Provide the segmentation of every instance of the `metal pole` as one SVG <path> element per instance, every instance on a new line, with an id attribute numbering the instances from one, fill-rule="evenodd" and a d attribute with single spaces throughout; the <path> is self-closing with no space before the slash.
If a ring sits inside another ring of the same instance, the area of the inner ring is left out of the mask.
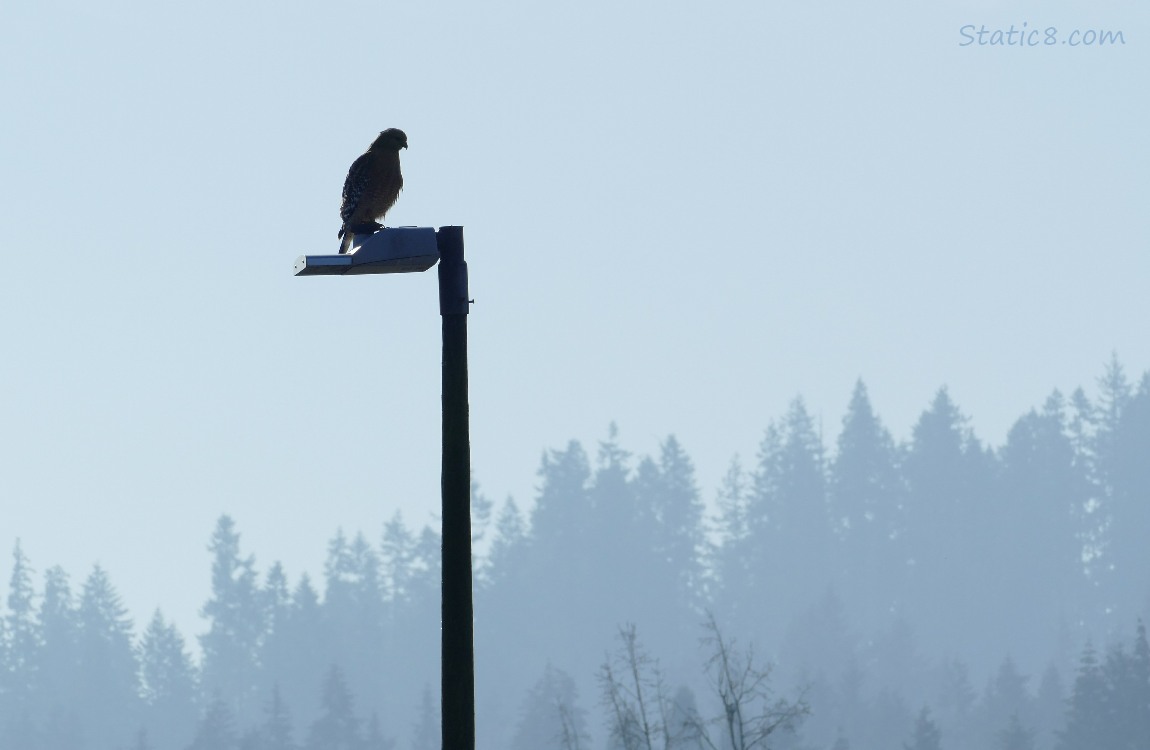
<path id="1" fill-rule="evenodd" d="M 467 315 L 469 307 L 462 227 L 449 226 L 438 229 L 437 242 L 441 258 L 438 271 L 443 344 L 442 377 L 442 531 L 441 694 L 442 750 L 475 750 L 472 567 L 470 514 L 470 477 L 467 351 Z"/>

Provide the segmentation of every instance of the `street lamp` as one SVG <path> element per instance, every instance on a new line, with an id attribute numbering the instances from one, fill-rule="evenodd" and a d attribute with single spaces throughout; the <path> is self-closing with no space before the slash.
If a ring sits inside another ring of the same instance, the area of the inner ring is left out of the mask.
<path id="1" fill-rule="evenodd" d="M 470 305 L 462 226 L 445 226 L 437 230 L 427 227 L 384 228 L 366 238 L 346 255 L 299 256 L 294 267 L 295 276 L 384 274 L 426 271 L 438 262 L 440 309 L 442 320 L 442 471 L 441 476 L 442 520 L 441 689 L 442 750 L 475 750 L 474 701 L 474 673 L 469 432 L 467 358 L 467 316 Z"/>

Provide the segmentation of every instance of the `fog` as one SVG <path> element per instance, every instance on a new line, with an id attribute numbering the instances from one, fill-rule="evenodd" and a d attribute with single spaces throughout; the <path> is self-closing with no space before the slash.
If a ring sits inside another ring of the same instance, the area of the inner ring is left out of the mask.
<path id="1" fill-rule="evenodd" d="M 615 747 L 724 740 L 707 671 L 719 635 L 754 651 L 753 669 L 796 727 L 766 737 L 767 747 L 920 747 L 992 748 L 1009 729 L 1012 747 L 1052 747 L 1060 721 L 1107 705 L 1106 743 L 1138 723 L 1116 707 L 1141 701 L 1138 618 L 1147 615 L 1145 389 L 1148 289 L 1146 38 L 1150 9 L 1141 2 L 762 3 L 390 4 L 144 6 L 9 2 L 0 12 L 0 242 L 10 263 L 0 280 L 0 638 L 0 748 L 184 748 L 230 723 L 237 741 L 264 725 L 266 736 L 337 744 L 336 725 L 399 748 L 435 746 L 440 341 L 434 273 L 352 278 L 292 278 L 296 256 L 336 251 L 340 186 L 351 162 L 383 127 L 405 130 L 404 186 L 389 225 L 464 226 L 471 277 L 470 396 L 477 560 L 476 619 L 480 746 Z M 633 734 L 623 683 L 598 680 L 603 664 L 654 680 L 653 668 L 626 669 L 643 652 L 659 662 L 669 735 Z M 1101 723 L 1078 734 L 1103 747 Z"/>
<path id="2" fill-rule="evenodd" d="M 494 503 L 474 484 L 475 591 L 478 747 L 706 747 L 704 738 L 726 745 L 720 655 L 757 677 L 741 710 L 789 719 L 760 732 L 767 748 L 887 747 L 940 735 L 946 748 L 1118 748 L 1143 739 L 1150 692 L 1150 651 L 1142 622 L 1150 616 L 1150 462 L 1150 372 L 1132 382 L 1113 358 L 1093 392 L 1051 393 L 1042 406 L 1019 415 L 1001 446 L 982 443 L 945 388 L 939 390 L 906 439 L 895 441 L 859 380 L 837 433 L 825 444 L 801 398 L 770 422 L 756 451 L 732 462 L 718 490 L 700 490 L 688 448 L 668 435 L 653 456 L 631 454 L 614 425 L 592 446 L 574 440 L 544 453 L 532 504 Z M 434 526 L 410 527 L 399 512 L 380 529 L 342 530 L 328 540 L 322 576 L 261 562 L 231 517 L 221 516 L 210 537 L 212 594 L 203 607 L 207 627 L 186 637 L 158 611 L 148 622 L 132 622 L 108 574 L 99 567 L 74 582 L 57 566 L 39 578 L 17 544 L 5 613 L 5 747 L 147 747 L 161 748 L 404 747 L 438 747 L 439 537 Z"/>

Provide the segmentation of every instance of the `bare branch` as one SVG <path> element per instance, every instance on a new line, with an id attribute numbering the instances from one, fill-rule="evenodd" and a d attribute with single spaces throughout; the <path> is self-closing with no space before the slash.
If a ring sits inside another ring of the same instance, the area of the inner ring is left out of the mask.
<path id="1" fill-rule="evenodd" d="M 756 666 L 752 646 L 740 652 L 733 641 L 724 637 L 712 613 L 708 611 L 704 627 L 706 632 L 700 642 L 711 651 L 705 666 L 723 713 L 708 721 L 699 721 L 698 729 L 703 740 L 711 750 L 718 750 L 716 743 L 707 732 L 708 725 L 722 725 L 730 750 L 767 750 L 768 737 L 780 729 L 794 729 L 810 711 L 803 695 L 793 703 L 781 698 L 772 701 L 770 686 L 771 665 Z"/>
<path id="2" fill-rule="evenodd" d="M 670 702 L 667 697 L 665 681 L 657 662 L 644 651 L 638 639 L 635 625 L 620 626 L 618 637 L 621 646 L 613 655 L 609 654 L 601 668 L 599 678 L 602 694 L 602 703 L 611 710 L 610 733 L 626 750 L 672 750 L 679 738 L 669 716 Z"/>
<path id="3" fill-rule="evenodd" d="M 579 730 L 570 706 L 563 700 L 557 699 L 556 703 L 561 724 L 560 741 L 563 750 L 581 750 L 581 742 L 582 736 Z"/>

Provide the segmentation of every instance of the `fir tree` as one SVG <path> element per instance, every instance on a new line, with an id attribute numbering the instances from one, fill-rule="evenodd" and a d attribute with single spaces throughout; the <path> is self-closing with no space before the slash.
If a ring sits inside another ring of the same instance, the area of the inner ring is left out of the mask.
<path id="1" fill-rule="evenodd" d="M 1047 657 L 1058 639 L 1053 614 L 1064 610 L 1081 611 L 1085 584 L 1082 560 L 1082 538 L 1087 529 L 1082 522 L 1082 511 L 1091 495 L 1088 476 L 1076 456 L 1065 413 L 1066 405 L 1057 390 L 1049 397 L 1041 411 L 1032 410 L 1014 423 L 1002 451 L 1001 501 L 997 505 L 992 522 L 994 575 L 986 581 L 994 598 L 990 603 L 999 617 L 1034 635 L 1015 647 L 1019 655 L 1033 661 Z M 1050 581 L 1050 585 L 1034 586 L 1036 580 Z M 1027 550 L 1025 555 L 1016 554 L 1019 548 Z"/>
<path id="2" fill-rule="evenodd" d="M 708 571 L 713 579 L 710 592 L 713 606 L 740 630 L 748 626 L 751 616 L 743 593 L 758 589 L 755 581 L 757 568 L 754 564 L 755 551 L 751 534 L 748 505 L 749 477 L 743 468 L 739 456 L 734 456 L 729 464 L 716 496 L 718 541 L 708 545 Z"/>
<path id="3" fill-rule="evenodd" d="M 273 687 L 271 700 L 266 708 L 266 718 L 260 730 L 260 750 L 298 750 L 293 738 L 293 730 L 289 711 L 281 696 L 278 683 Z"/>
<path id="4" fill-rule="evenodd" d="M 1131 722 L 1131 738 L 1150 738 L 1150 645 L 1148 641 L 1146 627 L 1140 619 L 1137 625 L 1136 634 L 1131 659 L 1131 675 L 1129 703 L 1132 715 Z"/>
<path id="5" fill-rule="evenodd" d="M 348 612 L 353 608 L 351 603 L 353 599 L 354 575 L 350 546 L 342 529 L 338 529 L 335 536 L 329 541 L 327 558 L 324 565 L 325 590 L 324 595 L 325 610 L 329 619 Z M 337 624 L 334 630 L 340 629 Z"/>
<path id="6" fill-rule="evenodd" d="M 1126 524 L 1116 523 L 1116 516 L 1122 514 L 1124 504 L 1121 459 L 1125 414 L 1132 397 L 1131 386 L 1116 355 L 1113 353 L 1104 373 L 1098 380 L 1099 392 L 1090 417 L 1092 432 L 1088 443 L 1091 472 L 1094 485 L 1091 512 L 1093 527 L 1088 532 L 1093 543 L 1090 573 L 1101 598 L 1096 605 L 1102 612 L 1119 613 L 1125 611 L 1128 593 L 1116 585 L 1122 556 L 1114 544 L 1114 530 Z M 1144 543 L 1139 538 L 1138 547 L 1145 547 Z"/>
<path id="7" fill-rule="evenodd" d="M 1034 732 L 1024 727 L 1017 714 L 1012 714 L 1005 728 L 999 732 L 997 747 L 1001 750 L 1035 750 Z"/>
<path id="8" fill-rule="evenodd" d="M 162 748 L 174 748 L 187 741 L 194 732 L 197 701 L 196 671 L 183 638 L 174 625 L 166 622 L 157 609 L 140 639 L 140 661 L 141 691 L 144 705 L 144 725 L 149 736 Z"/>
<path id="9" fill-rule="evenodd" d="M 76 681 L 78 693 L 76 708 L 89 743 L 96 747 L 112 747 L 129 743 L 132 737 L 132 727 L 139 727 L 140 709 L 137 656 L 133 644 L 132 623 L 106 573 L 100 566 L 96 566 L 83 585 L 78 611 L 80 656 Z"/>
<path id="10" fill-rule="evenodd" d="M 913 735 L 910 743 L 904 743 L 904 750 L 941 750 L 941 733 L 935 722 L 931 719 L 929 709 L 925 707 L 920 712 L 916 721 Z"/>
<path id="11" fill-rule="evenodd" d="M 285 679 L 285 671 L 295 655 L 290 632 L 292 616 L 292 596 L 287 576 L 281 563 L 276 561 L 265 576 L 265 582 L 260 594 L 261 606 L 264 612 L 266 625 L 260 656 L 260 687 L 262 700 L 265 705 L 272 699 L 271 690 Z"/>
<path id="12" fill-rule="evenodd" d="M 426 524 L 421 530 L 415 546 L 414 573 L 411 579 L 413 600 L 417 605 L 431 602 L 438 612 L 440 585 L 442 576 L 441 565 L 441 534 Z"/>
<path id="13" fill-rule="evenodd" d="M 487 578 L 490 586 L 494 586 L 503 583 L 516 576 L 516 569 L 519 565 L 527 537 L 524 519 L 514 499 L 509 496 L 498 514 L 495 524 L 495 534 L 490 547 Z"/>
<path id="14" fill-rule="evenodd" d="M 318 713 L 315 698 L 315 686 L 321 684 L 330 657 L 324 645 L 325 633 L 322 608 L 319 597 L 305 573 L 300 578 L 293 592 L 289 610 L 282 626 L 274 635 L 268 647 L 269 660 L 268 671 L 272 685 L 278 685 L 285 704 L 291 706 L 296 713 L 297 726 L 307 726 Z"/>
<path id="15" fill-rule="evenodd" d="M 1051 663 L 1044 672 L 1035 697 L 1036 714 L 1037 742 L 1042 748 L 1053 747 L 1059 733 L 1063 729 L 1066 709 L 1066 696 L 1060 673 L 1055 665 Z"/>
<path id="16" fill-rule="evenodd" d="M 1100 739 L 1108 734 L 1107 720 L 1108 706 L 1107 686 L 1095 649 L 1088 643 L 1082 654 L 1067 713 L 1065 729 L 1058 734 L 1057 750 L 1094 750 L 1099 747 Z"/>
<path id="17" fill-rule="evenodd" d="M 596 597 L 599 610 L 611 612 L 608 622 L 596 623 L 606 629 L 622 615 L 620 595 L 624 589 L 630 597 L 642 596 L 649 601 L 650 590 L 636 566 L 647 561 L 653 545 L 654 508 L 641 508 L 636 497 L 635 486 L 629 482 L 631 474 L 631 455 L 619 445 L 617 426 L 613 423 L 609 426 L 607 439 L 600 442 L 596 466 L 587 494 L 590 513 L 585 521 L 587 538 L 597 540 L 598 554 L 592 556 L 584 554 L 566 559 L 557 557 L 555 561 L 570 568 L 572 572 L 602 583 Z"/>
<path id="18" fill-rule="evenodd" d="M 1150 528 L 1150 371 L 1141 378 L 1136 390 L 1128 394 L 1122 401 L 1118 423 L 1108 447 L 1111 453 L 1107 461 L 1110 504 L 1108 510 L 1109 558 L 1112 587 L 1106 602 L 1113 614 L 1121 618 L 1133 618 L 1138 612 L 1136 608 L 1144 601 L 1147 589 L 1143 574 L 1150 569 L 1150 545 L 1147 541 L 1147 532 Z"/>
<path id="19" fill-rule="evenodd" d="M 948 727 L 968 727 L 973 723 L 972 710 L 977 697 L 970 683 L 969 670 L 965 662 L 957 659 L 946 660 L 942 666 L 941 683 L 937 708 L 940 720 Z"/>
<path id="20" fill-rule="evenodd" d="M 403 520 L 402 514 L 397 510 L 390 520 L 385 523 L 380 545 L 384 595 L 387 601 L 395 608 L 403 607 L 411 599 L 411 580 L 415 555 L 416 541 Z"/>
<path id="21" fill-rule="evenodd" d="M 799 612 L 809 606 L 822 587 L 814 588 L 807 581 L 829 581 L 833 537 L 826 499 L 824 453 L 820 437 L 801 399 L 795 398 L 781 423 L 770 425 L 761 444 L 748 498 L 749 522 L 755 553 L 750 564 L 759 570 L 758 590 L 746 593 L 770 606 L 771 611 Z M 779 618 L 761 611 L 757 615 L 761 622 L 778 622 Z M 768 640 L 778 637 L 778 632 L 767 631 Z"/>
<path id="22" fill-rule="evenodd" d="M 261 750 L 262 738 L 258 729 L 253 728 L 244 732 L 238 743 L 238 750 Z"/>
<path id="23" fill-rule="evenodd" d="M 195 736 L 191 744 L 187 746 L 187 750 L 238 750 L 239 744 L 234 717 L 226 701 L 218 695 L 209 702 L 206 710 L 197 727 Z"/>
<path id="24" fill-rule="evenodd" d="M 1124 413 L 1132 397 L 1132 390 L 1123 367 L 1114 353 L 1098 381 L 1099 393 L 1094 412 L 1095 421 L 1094 452 L 1097 468 L 1097 478 L 1102 484 L 1107 495 L 1112 495 L 1115 460 L 1118 452 L 1116 449 Z"/>
<path id="25" fill-rule="evenodd" d="M 1101 476 L 1104 470 L 1099 461 L 1098 448 L 1099 411 L 1080 387 L 1071 394 L 1068 424 L 1071 442 L 1074 447 L 1075 467 L 1087 480 L 1085 501 L 1075 509 L 1076 519 L 1080 528 L 1081 559 L 1089 586 L 1086 593 L 1090 595 L 1085 605 L 1088 615 L 1094 615 L 1105 608 L 1107 571 L 1106 549 L 1108 545 L 1109 505 Z"/>
<path id="26" fill-rule="evenodd" d="M 491 521 L 494 503 L 482 493 L 479 483 L 473 480 L 470 485 L 471 531 L 471 539 L 473 554 L 473 575 L 476 582 L 481 585 L 488 580 L 489 574 L 488 565 L 490 560 L 478 554 L 483 547 Z"/>
<path id="27" fill-rule="evenodd" d="M 720 549 L 730 548 L 734 549 L 742 547 L 749 535 L 747 501 L 747 476 L 737 455 L 731 459 L 716 496 L 716 505 L 719 511 L 717 524 L 721 540 Z M 725 581 L 729 578 L 733 582 L 739 578 L 735 576 L 721 576 L 720 580 Z M 730 566 L 735 570 L 742 566 L 735 560 Z M 727 567 L 725 562 L 722 567 Z"/>
<path id="28" fill-rule="evenodd" d="M 604 535 L 619 545 L 619 564 L 635 568 L 634 580 L 624 585 L 624 599 L 631 599 L 632 609 L 620 609 L 620 615 L 649 622 L 648 631 L 659 650 L 669 649 L 692 637 L 694 612 L 705 603 L 704 580 L 701 559 L 703 549 L 702 510 L 691 461 L 672 435 L 663 442 L 658 462 L 648 456 L 642 459 L 630 484 L 630 492 L 617 497 L 625 503 L 628 496 L 634 504 L 630 531 L 625 527 L 606 530 Z"/>
<path id="29" fill-rule="evenodd" d="M 323 684 L 321 703 L 321 715 L 311 726 L 307 742 L 305 746 L 306 750 L 358 750 L 361 741 L 360 724 L 354 713 L 354 701 L 341 669 L 333 664 L 329 670 Z"/>
<path id="30" fill-rule="evenodd" d="M 654 511 L 656 537 L 654 541 L 656 556 L 675 576 L 676 589 L 670 593 L 682 608 L 696 609 L 703 600 L 701 553 L 703 548 L 703 508 L 696 483 L 694 465 L 674 435 L 667 437 L 660 446 L 657 492 L 652 495 L 649 502 Z"/>
<path id="31" fill-rule="evenodd" d="M 422 624 L 429 617 L 437 622 L 440 611 L 440 585 L 442 578 L 441 553 L 442 540 L 440 533 L 426 524 L 420 531 L 414 548 L 413 571 L 410 578 L 411 592 L 411 616 Z"/>
<path id="32" fill-rule="evenodd" d="M 39 733 L 41 743 L 38 747 L 42 750 L 75 750 L 84 746 L 84 732 L 77 714 L 77 703 L 71 702 L 67 704 L 55 703 L 48 708 L 46 720 L 42 724 L 42 729 Z M 12 747 L 22 747 L 17 744 Z M 37 747 L 35 744 L 27 747 Z"/>
<path id="33" fill-rule="evenodd" d="M 994 552 L 992 484 L 996 471 L 993 455 L 987 453 L 974 437 L 946 388 L 942 388 L 914 426 L 912 439 L 903 464 L 908 487 L 909 590 L 915 604 L 916 630 L 931 648 L 955 648 L 962 650 L 977 644 L 986 625 L 982 612 L 988 605 L 986 582 L 994 579 Z"/>
<path id="34" fill-rule="evenodd" d="M 1029 727 L 1033 713 L 1032 701 L 1027 688 L 1028 678 L 1020 674 L 1013 660 L 1007 656 L 1000 665 L 995 677 L 989 684 L 983 700 L 984 717 L 983 723 L 987 731 L 987 744 L 993 744 L 994 738 L 1006 728 L 1013 716 Z"/>
<path id="35" fill-rule="evenodd" d="M 8 612 L 4 619 L 7 633 L 5 669 L 0 674 L 0 697 L 5 715 L 0 717 L 11 736 L 27 743 L 33 721 L 33 704 L 37 683 L 37 668 L 40 655 L 40 634 L 37 628 L 32 571 L 18 539 L 13 550 L 13 563 L 7 599 Z"/>
<path id="36" fill-rule="evenodd" d="M 576 592 L 582 589 L 576 574 L 599 582 L 593 597 L 574 597 L 566 604 L 571 620 L 597 632 L 607 632 L 620 620 L 645 622 L 652 641 L 662 650 L 691 637 L 690 620 L 699 582 L 698 551 L 702 539 L 698 524 L 701 516 L 691 463 L 673 437 L 664 441 L 659 460 L 644 458 L 632 473 L 630 454 L 619 445 L 617 428 L 612 423 L 606 440 L 600 442 L 597 464 L 589 490 L 592 517 L 587 545 L 593 545 L 597 553 L 571 552 L 578 557 L 564 560 L 556 549 L 552 565 L 575 570 L 556 571 L 558 584 Z"/>
<path id="37" fill-rule="evenodd" d="M 897 451 L 892 437 L 874 412 L 864 383 L 860 379 L 855 385 L 837 443 L 836 455 L 830 467 L 828 494 L 835 530 L 840 542 L 835 574 L 844 582 L 843 591 L 852 610 L 861 613 L 863 628 L 873 628 L 885 624 L 889 613 L 897 604 L 906 568 L 905 532 L 901 509 L 904 492 L 897 465 Z"/>
<path id="38" fill-rule="evenodd" d="M 363 750 L 389 750 L 393 747 L 395 743 L 383 735 L 381 726 L 377 712 L 372 712 L 371 716 L 369 720 L 366 734 L 362 746 Z"/>
<path id="39" fill-rule="evenodd" d="M 388 673 L 406 675 L 409 679 L 402 681 L 383 681 L 381 693 L 362 695 L 368 706 L 395 705 L 412 699 L 412 683 L 417 685 L 440 670 L 438 662 L 440 627 L 441 538 L 435 529 L 425 526 L 416 534 L 410 531 L 397 513 L 385 528 L 381 548 L 382 585 L 385 592 L 387 630 L 385 643 L 403 645 L 389 651 Z"/>
<path id="40" fill-rule="evenodd" d="M 1127 650 L 1122 644 L 1116 644 L 1108 650 L 1102 669 L 1102 676 L 1105 686 L 1105 699 L 1103 711 L 1104 738 L 1100 745 L 1117 750 L 1142 750 L 1150 736 L 1146 731 L 1150 717 L 1150 650 L 1147 646 L 1144 627 L 1139 623 L 1133 649 Z"/>
<path id="41" fill-rule="evenodd" d="M 291 603 L 291 595 L 288 578 L 281 563 L 277 561 L 272 566 L 267 573 L 264 586 L 261 593 L 262 607 L 266 615 L 266 631 L 269 636 L 279 632 L 286 624 L 289 615 Z"/>
<path id="42" fill-rule="evenodd" d="M 258 657 L 265 628 L 253 557 L 240 557 L 240 537 L 231 518 L 226 515 L 219 518 L 209 546 L 213 556 L 211 597 L 203 606 L 202 613 L 210 622 L 208 633 L 200 636 L 200 643 L 203 650 L 202 687 L 205 695 L 211 695 L 227 701 L 234 718 L 244 726 L 255 718 L 258 692 Z"/>
<path id="43" fill-rule="evenodd" d="M 76 676 L 80 666 L 79 624 L 68 576 L 62 568 L 55 566 L 45 572 L 44 591 L 38 616 L 37 626 L 41 641 L 36 668 L 37 682 L 37 702 L 56 717 L 51 725 L 62 729 L 76 723 L 75 714 L 77 701 Z"/>
<path id="44" fill-rule="evenodd" d="M 588 459 L 581 445 L 576 441 L 571 441 L 565 450 L 545 452 L 539 472 L 543 485 L 531 515 L 531 530 L 537 544 L 563 555 L 576 550 L 581 540 L 587 539 L 588 522 L 591 517 L 588 489 L 591 474 Z"/>
<path id="45" fill-rule="evenodd" d="M 329 553 L 325 568 L 326 588 L 323 607 L 327 640 L 331 645 L 329 658 L 336 663 L 349 665 L 344 675 L 353 693 L 371 699 L 379 694 L 384 670 L 382 644 L 384 640 L 384 617 L 379 558 L 361 533 L 349 543 L 340 530 L 329 545 Z"/>
<path id="46" fill-rule="evenodd" d="M 413 737 L 411 745 L 412 750 L 437 750 L 440 746 L 441 733 L 440 716 L 437 701 L 434 700 L 430 686 L 425 684 L 421 696 L 420 706 L 417 720 L 413 727 Z"/>

